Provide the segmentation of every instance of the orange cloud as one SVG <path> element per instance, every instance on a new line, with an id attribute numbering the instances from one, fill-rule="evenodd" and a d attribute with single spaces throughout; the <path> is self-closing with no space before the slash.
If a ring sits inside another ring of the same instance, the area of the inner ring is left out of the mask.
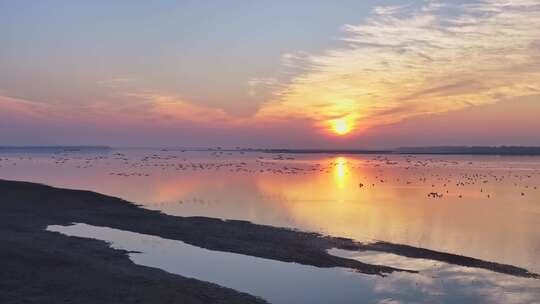
<path id="1" fill-rule="evenodd" d="M 371 127 L 397 122 L 413 116 L 453 111 L 471 106 L 492 103 L 504 98 L 526 96 L 540 93 L 540 27 L 531 25 L 540 23 L 540 7 L 537 1 L 517 0 L 491 0 L 467 5 L 448 5 L 431 3 L 419 9 L 404 7 L 376 8 L 372 16 L 363 24 L 345 26 L 347 47 L 328 50 L 323 55 L 303 56 L 299 64 L 304 66 L 305 71 L 292 79 L 289 85 L 279 92 L 273 101 L 265 104 L 257 114 L 259 118 L 299 117 L 310 119 L 323 128 L 328 128 L 330 121 L 344 117 L 354 120 L 357 132 Z"/>

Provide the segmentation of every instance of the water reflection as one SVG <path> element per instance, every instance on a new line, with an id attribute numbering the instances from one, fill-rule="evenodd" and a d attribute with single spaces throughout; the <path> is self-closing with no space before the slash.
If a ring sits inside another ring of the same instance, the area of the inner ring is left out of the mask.
<path id="1" fill-rule="evenodd" d="M 420 271 L 420 275 L 412 275 L 397 273 L 391 276 L 386 280 L 381 280 L 376 286 L 379 290 L 400 292 L 407 296 L 403 291 L 404 286 L 420 290 L 425 295 L 423 301 L 415 300 L 411 301 L 417 303 L 430 299 L 434 302 L 441 303 L 536 303 L 540 295 L 540 283 L 534 279 L 516 278 L 501 274 L 497 274 L 484 270 L 457 266 L 425 259 L 413 259 L 387 253 L 369 251 L 365 252 L 360 252 L 332 249 L 330 253 L 337 256 L 355 259 L 366 263 L 381 264 L 397 267 L 407 267 Z M 399 298 L 393 298 L 400 303 Z"/>
<path id="2" fill-rule="evenodd" d="M 330 303 L 342 304 L 353 303 L 526 303 L 534 303 L 540 296 L 540 285 L 536 279 L 517 278 L 482 270 L 455 266 L 427 260 L 406 258 L 390 254 L 373 252 L 354 252 L 339 250 L 330 250 L 331 254 L 353 258 L 370 263 L 410 268 L 420 270 L 420 274 L 394 273 L 385 278 L 356 273 L 342 268 L 323 269 L 291 263 L 280 262 L 236 254 L 212 251 L 188 245 L 182 242 L 164 239 L 157 237 L 113 229 L 82 224 L 69 226 L 49 226 L 47 230 L 60 232 L 71 236 L 88 237 L 111 242 L 114 248 L 143 252 L 130 254 L 130 258 L 137 264 L 160 268 L 170 272 L 211 282 L 263 297 L 273 303 L 323 304 Z"/>
<path id="3" fill-rule="evenodd" d="M 524 267 L 539 273 L 540 247 L 540 158 L 530 157 L 413 156 L 351 155 L 343 156 L 216 152 L 192 152 L 134 149 L 130 150 L 114 150 L 108 153 L 20 154 L 0 154 L 0 178 L 33 181 L 61 187 L 87 189 L 123 198 L 170 214 L 186 216 L 196 215 L 247 220 L 258 223 L 297 228 L 365 240 L 377 239 L 465 255 Z M 427 197 L 430 192 L 444 194 L 441 198 Z"/>
<path id="4" fill-rule="evenodd" d="M 348 171 L 346 159 L 343 157 L 337 157 L 335 163 L 334 176 L 336 183 L 336 184 L 339 189 L 344 189 L 347 178 Z"/>

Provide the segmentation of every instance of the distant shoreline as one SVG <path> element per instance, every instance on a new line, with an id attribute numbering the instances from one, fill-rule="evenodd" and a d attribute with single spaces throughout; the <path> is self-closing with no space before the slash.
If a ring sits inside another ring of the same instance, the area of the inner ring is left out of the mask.
<path id="1" fill-rule="evenodd" d="M 390 150 L 325 150 L 293 149 L 268 149 L 256 150 L 259 152 L 273 153 L 306 154 L 362 154 L 366 155 L 373 154 L 411 155 L 482 155 L 505 156 L 540 156 L 540 147 L 529 150 L 525 149 L 507 150 L 496 148 L 480 149 L 468 148 L 452 150 L 424 149 L 425 148 L 417 149 L 411 149 L 401 148 Z"/>
<path id="2" fill-rule="evenodd" d="M 0 146 L 0 153 L 4 152 L 24 152 L 28 153 L 33 152 L 48 152 L 52 153 L 57 152 L 82 152 L 89 151 L 87 152 L 94 151 L 109 151 L 114 149 L 108 146 Z"/>
<path id="3" fill-rule="evenodd" d="M 280 154 L 353 154 L 364 155 L 381 154 L 404 155 L 483 155 L 506 156 L 540 156 L 540 147 L 503 146 L 498 147 L 480 146 L 457 146 L 453 147 L 449 146 L 439 146 L 435 147 L 403 147 L 392 149 L 278 149 L 274 148 L 266 149 L 245 148 L 229 149 L 222 148 L 192 149 L 179 149 L 185 151 L 210 151 L 233 152 L 252 152 Z M 178 150 L 174 148 L 164 149 L 165 150 Z"/>
<path id="4" fill-rule="evenodd" d="M 403 147 L 392 149 L 297 149 L 275 148 L 224 148 L 220 147 L 206 148 L 192 148 L 172 147 L 168 148 L 158 147 L 138 147 L 140 148 L 128 147 L 92 146 L 0 146 L 0 153 L 21 152 L 30 153 L 47 152 L 52 153 L 110 151 L 117 149 L 154 149 L 163 151 L 200 152 L 210 151 L 213 152 L 239 152 L 248 153 L 253 152 L 279 154 L 356 154 L 361 155 L 382 154 L 405 155 L 482 155 L 505 156 L 540 156 L 540 146 L 500 146 L 496 147 L 490 146 L 445 146 L 423 147 Z"/>

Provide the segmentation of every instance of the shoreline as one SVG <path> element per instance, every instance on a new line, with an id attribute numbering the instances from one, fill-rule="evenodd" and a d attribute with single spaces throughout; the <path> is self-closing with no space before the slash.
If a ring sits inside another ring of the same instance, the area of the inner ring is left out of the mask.
<path id="1" fill-rule="evenodd" d="M 122 147 L 100 146 L 0 146 L 0 154 L 17 152 L 28 153 L 40 153 L 44 152 L 55 153 L 67 153 L 110 152 L 115 150 L 134 149 L 150 149 L 162 151 L 233 153 L 257 153 L 280 154 L 314 154 L 343 155 L 398 155 L 423 156 L 427 155 L 468 156 L 540 156 L 540 146 L 464 146 L 404 147 L 381 149 L 332 149 L 310 148 L 237 148 L 207 147 L 203 148 L 161 147 Z"/>

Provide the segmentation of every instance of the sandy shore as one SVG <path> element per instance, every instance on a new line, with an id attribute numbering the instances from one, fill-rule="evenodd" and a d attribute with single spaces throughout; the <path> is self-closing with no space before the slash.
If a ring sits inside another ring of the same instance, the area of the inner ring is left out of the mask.
<path id="1" fill-rule="evenodd" d="M 44 230 L 49 225 L 66 225 L 77 222 L 98 226 L 103 226 L 177 240 L 207 249 L 225 251 L 288 262 L 292 262 L 319 267 L 348 267 L 367 274 L 382 275 L 396 271 L 414 271 L 379 265 L 366 264 L 355 260 L 329 255 L 326 250 L 333 248 L 356 250 L 373 250 L 392 253 L 413 258 L 424 258 L 463 266 L 480 268 L 516 276 L 539 278 L 538 274 L 532 273 L 523 268 L 409 246 L 382 242 L 371 244 L 362 244 L 349 239 L 324 236 L 317 234 L 255 224 L 243 221 L 224 220 L 201 217 L 178 217 L 144 209 L 123 200 L 87 191 L 60 189 L 32 183 L 5 181 L 0 180 L 0 240 L 2 247 L 0 258 L 5 266 L 0 273 L 0 303 L 58 303 L 62 302 L 83 303 L 146 303 L 159 301 L 161 303 L 265 303 L 261 299 L 213 284 L 170 274 L 160 270 L 133 264 L 129 259 L 126 252 L 109 248 L 105 242 L 65 236 Z"/>

